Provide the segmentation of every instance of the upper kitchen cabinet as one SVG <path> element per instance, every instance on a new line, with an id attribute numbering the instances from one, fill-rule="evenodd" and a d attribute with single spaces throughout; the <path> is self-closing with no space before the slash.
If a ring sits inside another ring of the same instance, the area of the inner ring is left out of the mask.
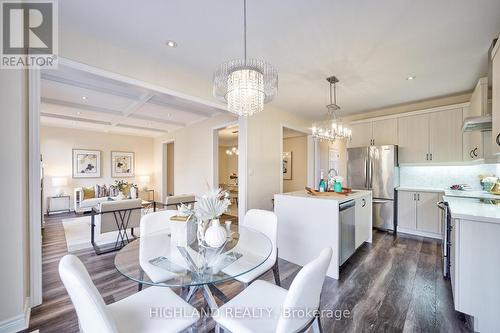
<path id="1" fill-rule="evenodd" d="M 429 114 L 430 131 L 429 150 L 430 155 L 429 158 L 431 162 L 456 162 L 462 160 L 462 150 L 463 146 L 462 141 L 462 125 L 463 119 L 462 112 L 462 108 L 436 112 L 434 112 Z"/>
<path id="2" fill-rule="evenodd" d="M 348 147 L 358 147 L 367 146 L 371 145 L 372 133 L 372 126 L 371 122 L 365 122 L 353 124 L 349 126 L 352 132 L 352 140 L 348 143 Z"/>
<path id="3" fill-rule="evenodd" d="M 398 122 L 397 118 L 393 118 L 389 119 L 372 121 L 373 145 L 390 145 L 398 143 Z"/>
<path id="4" fill-rule="evenodd" d="M 398 118 L 399 136 L 398 142 L 399 146 L 398 153 L 400 163 L 425 163 L 429 161 L 429 114 L 421 114 Z"/>
<path id="5" fill-rule="evenodd" d="M 484 77 L 479 80 L 474 90 L 470 100 L 470 106 L 463 109 L 463 119 L 482 116 L 488 114 L 488 78 Z M 471 161 L 483 158 L 484 157 L 483 138 L 483 133 L 480 131 L 467 131 L 463 133 L 463 161 Z"/>
<path id="6" fill-rule="evenodd" d="M 431 163 L 454 162 L 462 161 L 462 108 L 457 108 L 448 110 L 438 111 L 403 117 L 398 119 L 399 133 L 399 163 Z"/>
<path id="7" fill-rule="evenodd" d="M 500 38 L 496 44 L 493 50 L 491 55 L 492 59 L 492 154 L 500 154 L 500 53 L 499 49 L 500 43 Z"/>
<path id="8" fill-rule="evenodd" d="M 350 127 L 352 131 L 352 139 L 348 146 L 351 147 L 358 147 L 374 145 L 390 145 L 398 143 L 398 122 L 396 118 L 377 120 L 351 124 Z"/>

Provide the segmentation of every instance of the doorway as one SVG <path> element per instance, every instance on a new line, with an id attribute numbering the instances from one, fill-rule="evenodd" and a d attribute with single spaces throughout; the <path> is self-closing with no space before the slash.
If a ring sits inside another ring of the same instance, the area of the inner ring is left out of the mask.
<path id="1" fill-rule="evenodd" d="M 308 134 L 303 132 L 286 127 L 282 127 L 282 168 L 281 173 L 282 185 L 281 189 L 283 193 L 303 190 L 308 184 L 308 162 L 309 156 L 308 152 L 309 148 L 308 141 Z"/>
<path id="2" fill-rule="evenodd" d="M 162 143 L 162 196 L 161 200 L 165 200 L 167 196 L 175 195 L 174 186 L 174 161 L 175 155 L 174 151 L 175 147 L 173 141 L 171 141 Z"/>
<path id="3" fill-rule="evenodd" d="M 238 216 L 239 195 L 238 182 L 239 149 L 238 145 L 239 131 L 239 126 L 235 124 L 217 130 L 217 147 L 216 151 L 217 155 L 217 185 L 222 189 L 228 192 L 230 197 L 231 203 L 227 214 L 236 217 Z"/>

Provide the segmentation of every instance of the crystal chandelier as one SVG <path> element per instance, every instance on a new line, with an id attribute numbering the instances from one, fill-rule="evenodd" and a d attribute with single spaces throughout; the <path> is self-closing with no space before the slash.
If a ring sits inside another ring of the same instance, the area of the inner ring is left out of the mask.
<path id="1" fill-rule="evenodd" d="M 217 98 L 227 102 L 227 107 L 230 112 L 243 116 L 250 116 L 264 109 L 264 104 L 271 101 L 277 95 L 278 79 L 278 71 L 268 63 L 262 60 L 256 59 L 247 59 L 246 30 L 246 0 L 244 0 L 243 6 L 244 26 L 244 58 L 232 60 L 219 65 L 214 74 L 213 85 L 213 94 Z"/>
<path id="2" fill-rule="evenodd" d="M 230 156 L 234 154 L 235 155 L 239 155 L 239 151 L 237 147 L 232 147 L 231 149 L 227 149 L 225 152 L 226 154 Z"/>
<path id="3" fill-rule="evenodd" d="M 336 111 L 341 109 L 337 104 L 336 95 L 336 85 L 339 81 L 335 76 L 327 77 L 327 80 L 330 84 L 330 104 L 327 105 L 327 119 L 321 122 L 313 124 L 312 133 L 313 138 L 326 141 L 333 142 L 337 140 L 351 140 L 351 130 L 343 125 L 341 119 L 337 119 Z M 331 99 L 333 94 L 333 100 Z"/>

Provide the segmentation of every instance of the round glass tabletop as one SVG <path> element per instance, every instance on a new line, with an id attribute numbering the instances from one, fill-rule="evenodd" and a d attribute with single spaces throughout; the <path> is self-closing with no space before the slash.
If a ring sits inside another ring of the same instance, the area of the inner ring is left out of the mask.
<path id="1" fill-rule="evenodd" d="M 159 286 L 174 287 L 182 287 L 199 286 L 218 283 L 231 279 L 249 272 L 263 264 L 269 257 L 272 251 L 272 242 L 265 234 L 253 229 L 240 226 L 238 232 L 231 235 L 220 249 L 198 247 L 198 241 L 194 241 L 188 246 L 179 244 L 186 244 L 185 240 L 174 239 L 169 229 L 143 236 L 131 242 L 117 252 L 114 263 L 118 271 L 128 278 L 140 283 Z"/>

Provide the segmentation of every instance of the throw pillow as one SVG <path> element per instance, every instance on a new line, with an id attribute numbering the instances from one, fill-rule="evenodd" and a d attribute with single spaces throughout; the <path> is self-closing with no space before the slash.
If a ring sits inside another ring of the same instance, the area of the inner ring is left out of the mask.
<path id="1" fill-rule="evenodd" d="M 83 192 L 83 197 L 86 201 L 86 199 L 90 199 L 95 198 L 95 188 L 90 187 L 88 188 L 84 187 L 82 188 Z"/>

